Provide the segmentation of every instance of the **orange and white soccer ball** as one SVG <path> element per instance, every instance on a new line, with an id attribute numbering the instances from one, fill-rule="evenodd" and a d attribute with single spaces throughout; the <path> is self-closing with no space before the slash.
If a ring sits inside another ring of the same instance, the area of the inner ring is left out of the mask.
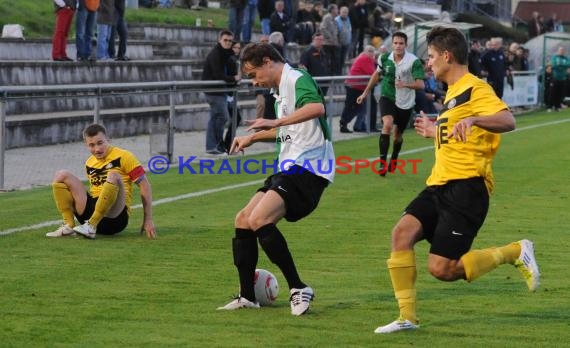
<path id="1" fill-rule="evenodd" d="M 274 275 L 270 272 L 266 270 L 262 269 L 256 269 L 254 279 L 254 288 L 256 300 L 261 306 L 268 306 L 272 304 L 277 298 L 279 292 L 279 288 L 277 280 Z"/>

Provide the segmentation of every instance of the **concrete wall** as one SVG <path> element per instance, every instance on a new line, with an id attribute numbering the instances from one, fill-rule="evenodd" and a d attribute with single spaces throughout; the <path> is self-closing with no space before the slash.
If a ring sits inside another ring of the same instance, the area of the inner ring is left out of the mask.
<path id="1" fill-rule="evenodd" d="M 203 27 L 199 28 L 171 25 L 144 26 L 130 24 L 127 54 L 133 60 L 126 62 L 101 62 L 87 63 L 51 61 L 51 39 L 30 40 L 0 39 L 0 86 L 27 86 L 170 81 L 185 81 L 199 79 L 203 60 L 216 42 L 219 29 Z M 69 93 L 48 98 L 35 98 L 39 95 L 9 101 L 6 106 L 6 144 L 7 148 L 79 141 L 82 128 L 93 121 L 95 97 Z M 169 98 L 168 94 L 150 93 L 139 94 L 133 91 L 128 95 L 108 95 L 100 99 L 101 120 L 109 129 L 112 136 L 117 137 L 148 133 L 153 123 L 167 122 L 169 110 Z M 205 129 L 209 115 L 209 110 L 202 93 L 180 93 L 176 97 L 176 130 L 187 131 Z M 245 120 L 255 116 L 255 99 L 253 93 L 240 94 L 240 109 Z M 296 63 L 305 47 L 293 45 L 286 47 L 286 57 Z M 75 47 L 71 39 L 67 48 L 69 57 L 75 57 Z M 335 110 L 342 110 L 342 99 L 336 98 Z M 340 86 L 331 94 L 344 94 L 344 89 Z M 260 33 L 255 33 L 252 40 L 259 40 Z"/>

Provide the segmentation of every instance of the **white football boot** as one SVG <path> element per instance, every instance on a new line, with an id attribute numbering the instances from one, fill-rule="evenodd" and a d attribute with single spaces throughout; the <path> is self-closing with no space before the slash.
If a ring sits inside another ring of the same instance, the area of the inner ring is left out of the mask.
<path id="1" fill-rule="evenodd" d="M 291 314 L 297 316 L 305 314 L 309 309 L 310 303 L 314 297 L 314 290 L 310 287 L 306 287 L 302 289 L 291 288 L 290 293 L 290 298 Z"/>
<path id="2" fill-rule="evenodd" d="M 46 233 L 46 237 L 59 237 L 72 236 L 76 234 L 74 230 L 68 225 L 67 224 L 63 224 L 56 230 L 55 231 Z"/>
<path id="3" fill-rule="evenodd" d="M 235 310 L 245 308 L 260 308 L 260 307 L 259 303 L 250 301 L 249 300 L 241 296 L 236 298 L 224 306 L 216 308 L 218 309 L 216 310 Z"/>

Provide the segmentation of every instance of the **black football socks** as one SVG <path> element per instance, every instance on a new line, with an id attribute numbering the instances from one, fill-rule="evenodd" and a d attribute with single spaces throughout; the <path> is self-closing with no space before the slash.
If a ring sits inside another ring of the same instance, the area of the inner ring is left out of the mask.
<path id="1" fill-rule="evenodd" d="M 279 267 L 287 281 L 289 288 L 303 288 L 307 286 L 301 281 L 297 271 L 291 254 L 289 250 L 285 239 L 275 224 L 267 224 L 256 231 L 262 248 L 270 260 Z"/>
<path id="2" fill-rule="evenodd" d="M 256 235 L 252 230 L 235 228 L 235 237 L 232 241 L 234 263 L 238 271 L 240 283 L 240 296 L 245 298 L 250 301 L 255 302 L 254 281 L 255 271 L 258 259 L 258 249 Z"/>

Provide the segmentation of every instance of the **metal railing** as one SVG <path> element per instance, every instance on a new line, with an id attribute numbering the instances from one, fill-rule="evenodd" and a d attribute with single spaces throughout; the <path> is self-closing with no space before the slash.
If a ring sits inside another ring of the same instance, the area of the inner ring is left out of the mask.
<path id="1" fill-rule="evenodd" d="M 251 80 L 242 80 L 238 85 L 228 87 L 227 83 L 223 81 L 180 81 L 129 83 L 87 84 L 31 86 L 0 86 L 0 190 L 4 189 L 6 138 L 6 123 L 8 103 L 26 100 L 38 99 L 43 100 L 67 98 L 76 99 L 94 99 L 93 112 L 93 123 L 101 123 L 103 115 L 102 98 L 111 97 L 138 94 L 169 94 L 168 109 L 167 155 L 170 160 L 174 151 L 174 142 L 176 107 L 176 97 L 180 94 L 187 93 L 214 92 L 227 92 L 233 94 L 234 100 L 232 120 L 233 124 L 232 129 L 235 135 L 239 95 L 261 89 L 252 86 Z M 370 76 L 336 76 L 316 77 L 315 80 L 322 86 L 333 87 L 343 85 L 345 78 L 368 80 Z M 333 98 L 329 97 L 326 104 L 327 110 L 332 110 Z M 328 117 L 328 123 L 332 128 L 332 117 Z M 371 104 L 367 102 L 367 116 Z M 368 133 L 370 130 L 370 123 L 366 122 Z"/>

